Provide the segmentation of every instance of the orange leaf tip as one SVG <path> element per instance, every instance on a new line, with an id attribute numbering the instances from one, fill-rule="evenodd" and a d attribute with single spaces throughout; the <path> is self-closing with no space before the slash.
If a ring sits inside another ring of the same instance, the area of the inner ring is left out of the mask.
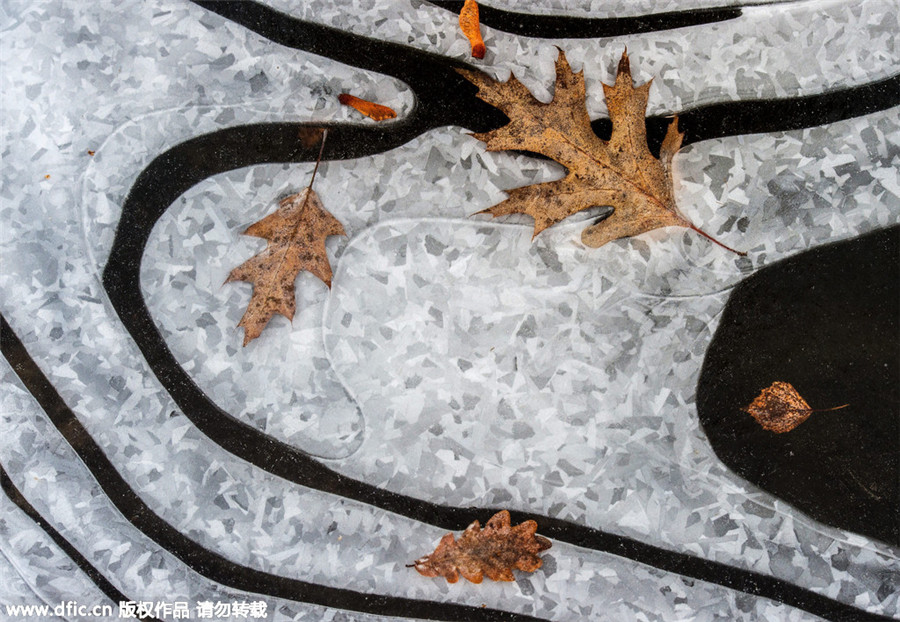
<path id="1" fill-rule="evenodd" d="M 460 29 L 469 41 L 471 48 L 471 54 L 474 58 L 483 59 L 486 52 L 486 48 L 481 35 L 478 4 L 473 0 L 466 0 L 460 12 L 459 19 Z"/>
<path id="2" fill-rule="evenodd" d="M 340 103 L 351 107 L 363 114 L 377 121 L 395 118 L 397 113 L 389 107 L 374 103 L 354 96 L 346 93 L 341 93 L 338 98 Z"/>

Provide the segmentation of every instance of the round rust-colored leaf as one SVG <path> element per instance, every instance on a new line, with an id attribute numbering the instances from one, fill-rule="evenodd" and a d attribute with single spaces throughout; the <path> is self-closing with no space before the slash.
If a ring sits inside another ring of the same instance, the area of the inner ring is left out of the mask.
<path id="1" fill-rule="evenodd" d="M 783 433 L 793 430 L 807 419 L 812 413 L 843 408 L 847 405 L 821 410 L 812 410 L 808 404 L 790 383 L 777 381 L 762 391 L 745 409 L 764 429 L 777 433 Z"/>

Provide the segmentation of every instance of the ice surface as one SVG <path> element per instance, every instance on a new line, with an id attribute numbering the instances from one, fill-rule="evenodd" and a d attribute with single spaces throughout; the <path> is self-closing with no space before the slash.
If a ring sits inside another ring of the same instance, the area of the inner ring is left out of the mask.
<path id="1" fill-rule="evenodd" d="M 531 240 L 526 219 L 492 222 L 468 215 L 502 200 L 504 189 L 559 177 L 559 166 L 520 155 L 490 153 L 457 127 L 437 128 L 383 155 L 323 165 L 315 187 L 350 235 L 328 243 L 336 275 L 331 295 L 313 278 L 300 278 L 295 323 L 277 320 L 247 349 L 235 327 L 249 296 L 249 286 L 222 283 L 227 272 L 262 246 L 239 232 L 309 180 L 309 164 L 254 166 L 209 178 L 185 193 L 156 225 L 141 266 L 141 284 L 151 315 L 177 358 L 219 406 L 273 437 L 320 456 L 333 469 L 388 489 L 451 505 L 498 505 L 546 513 L 710 559 L 767 573 L 871 611 L 900 617 L 898 550 L 815 522 L 732 475 L 716 460 L 697 424 L 693 393 L 699 366 L 730 287 L 762 266 L 812 247 L 900 222 L 900 127 L 895 109 L 806 130 L 725 138 L 691 145 L 676 156 L 678 204 L 692 221 L 749 256 L 739 259 L 689 231 L 661 230 L 591 251 L 578 243 L 586 216 L 573 218 Z M 0 14 L 0 56 L 16 70 L 2 73 L 2 312 L 48 377 L 127 482 L 163 519 L 203 546 L 252 568 L 360 591 L 454 602 L 469 601 L 467 588 L 419 578 L 403 566 L 434 546 L 442 529 L 287 483 L 224 451 L 197 431 L 162 389 L 115 315 L 99 281 L 125 195 L 139 173 L 158 153 L 195 135 L 250 122 L 355 119 L 335 98 L 346 87 L 408 115 L 415 95 L 399 81 L 276 45 L 193 4 L 122 1 L 111 4 L 6 2 Z M 600 81 L 610 81 L 620 49 L 627 43 L 638 82 L 654 77 L 652 114 L 718 101 L 817 93 L 882 79 L 898 67 L 896 3 L 872 2 L 805 2 L 749 7 L 738 21 L 611 40 L 563 42 L 573 66 L 586 69 L 590 114 L 604 114 Z M 255 599 L 207 580 L 139 532 L 121 516 L 4 362 L 0 461 L 31 503 L 125 594 L 147 599 Z M 800 610 L 557 542 L 541 571 L 508 585 L 482 584 L 477 603 L 552 619 L 814 619 Z M 273 6 L 324 23 L 466 60 L 467 49 L 450 12 L 419 2 L 269 2 Z M 30 521 L 5 500 L 0 546 L 6 596 L 31 602 L 102 598 Z M 543 99 L 549 99 L 556 42 L 487 31 L 488 67 L 501 74 L 512 70 Z M 267 597 L 274 619 L 374 619 Z M 624 4 L 583 1 L 565 10 L 606 15 Z M 524 8 L 559 12 L 563 4 L 548 3 Z"/>

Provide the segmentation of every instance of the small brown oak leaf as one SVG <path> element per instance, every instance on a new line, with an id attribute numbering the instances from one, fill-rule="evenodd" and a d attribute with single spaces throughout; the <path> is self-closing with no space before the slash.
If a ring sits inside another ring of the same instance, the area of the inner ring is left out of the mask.
<path id="1" fill-rule="evenodd" d="M 593 132 L 585 103 L 585 84 L 583 72 L 573 73 L 561 49 L 556 62 L 556 80 L 553 100 L 547 105 L 536 99 L 515 76 L 502 83 L 477 70 L 456 69 L 478 88 L 478 97 L 506 114 L 510 122 L 499 129 L 473 135 L 485 143 L 489 151 L 522 150 L 545 155 L 566 167 L 567 175 L 559 180 L 508 190 L 508 200 L 482 211 L 495 217 L 515 213 L 528 214 L 534 218 L 534 235 L 572 215 L 595 206 L 611 206 L 615 209 L 610 216 L 582 231 L 582 242 L 595 248 L 614 240 L 640 234 L 661 227 L 676 226 L 690 228 L 723 247 L 739 254 L 699 229 L 678 212 L 674 198 L 672 161 L 682 142 L 683 134 L 677 130 L 677 115 L 667 128 L 658 159 L 652 155 L 647 144 L 645 115 L 651 81 L 634 88 L 627 51 L 622 55 L 614 85 L 603 85 L 613 129 L 610 141 L 602 140 Z"/>
<path id="2" fill-rule="evenodd" d="M 766 430 L 778 433 L 783 433 L 793 430 L 807 419 L 812 413 L 835 410 L 846 407 L 846 405 L 820 410 L 811 409 L 809 405 L 790 383 L 777 381 L 762 391 L 744 410 L 752 416 Z"/>
<path id="3" fill-rule="evenodd" d="M 415 561 L 412 566 L 422 575 L 428 577 L 442 576 L 450 583 L 456 583 L 461 575 L 472 583 L 481 583 L 484 576 L 495 581 L 514 581 L 513 569 L 532 572 L 540 568 L 543 562 L 537 554 L 552 547 L 550 540 L 536 534 L 537 526 L 535 521 L 529 520 L 511 527 L 509 511 L 502 510 L 491 517 L 482 531 L 478 521 L 474 521 L 463 533 L 458 541 L 451 532 L 442 538 L 434 552 Z"/>
<path id="4" fill-rule="evenodd" d="M 302 191 L 284 198 L 275 212 L 248 227 L 243 234 L 266 239 L 269 243 L 264 250 L 231 271 L 225 282 L 244 281 L 253 284 L 253 292 L 246 311 L 238 325 L 244 328 L 243 346 L 259 336 L 271 318 L 278 313 L 292 321 L 296 309 L 295 281 L 300 271 L 309 271 L 331 288 L 332 270 L 326 254 L 325 240 L 330 235 L 346 235 L 342 224 L 324 208 L 318 196 L 312 189 L 327 134 L 326 130 L 321 133 L 320 153 L 309 186 Z"/>

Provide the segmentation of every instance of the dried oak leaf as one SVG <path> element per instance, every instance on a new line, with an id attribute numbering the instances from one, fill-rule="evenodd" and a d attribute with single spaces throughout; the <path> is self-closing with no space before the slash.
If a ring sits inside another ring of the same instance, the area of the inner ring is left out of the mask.
<path id="1" fill-rule="evenodd" d="M 482 38 L 480 29 L 479 8 L 476 0 L 465 0 L 464 4 L 459 15 L 459 25 L 462 32 L 469 41 L 471 49 L 471 54 L 474 58 L 483 59 L 486 52 L 486 48 Z"/>
<path id="2" fill-rule="evenodd" d="M 777 433 L 784 433 L 792 430 L 801 424 L 814 412 L 824 412 L 843 408 L 847 405 L 821 410 L 813 410 L 791 384 L 786 382 L 777 381 L 763 390 L 744 410 L 752 416 L 764 429 Z"/>
<path id="3" fill-rule="evenodd" d="M 510 525 L 510 513 L 504 510 L 497 513 L 490 519 L 482 530 L 478 521 L 473 522 L 463 533 L 457 542 L 451 532 L 444 536 L 433 553 L 415 561 L 413 565 L 420 574 L 427 577 L 443 576 L 449 583 L 456 583 L 461 575 L 473 583 L 481 583 L 484 575 L 495 581 L 514 581 L 513 569 L 532 572 L 540 568 L 543 562 L 537 554 L 552 547 L 549 540 L 536 534 L 537 524 L 530 519 L 514 527 Z"/>
<path id="4" fill-rule="evenodd" d="M 264 250 L 231 271 L 226 282 L 243 281 L 253 283 L 253 293 L 246 311 L 238 325 L 245 329 L 243 346 L 258 337 L 274 314 L 279 313 L 291 321 L 295 312 L 295 280 L 300 271 L 309 271 L 331 288 L 332 270 L 326 254 L 325 241 L 329 235 L 346 235 L 342 224 L 323 207 L 319 198 L 310 186 L 299 193 L 287 197 L 281 201 L 278 210 L 247 228 L 243 234 L 266 239 L 269 243 Z"/>
<path id="5" fill-rule="evenodd" d="M 509 199 L 479 213 L 491 213 L 494 217 L 522 212 L 535 218 L 534 235 L 576 213 L 597 206 L 611 206 L 615 209 L 608 218 L 583 230 L 582 240 L 588 247 L 597 247 L 620 238 L 637 235 L 660 227 L 676 226 L 690 228 L 729 250 L 735 252 L 696 227 L 677 211 L 673 191 L 672 160 L 681 145 L 683 134 L 677 130 L 677 116 L 669 125 L 657 159 L 650 153 L 646 138 L 645 113 L 651 81 L 634 88 L 627 51 L 622 54 L 614 86 L 603 85 L 613 129 L 610 141 L 601 140 L 592 130 L 585 103 L 585 85 L 583 72 L 573 73 L 561 49 L 557 60 L 554 98 L 548 105 L 538 101 L 515 76 L 502 83 L 477 70 L 457 69 L 463 76 L 478 87 L 478 98 L 502 110 L 511 119 L 508 124 L 498 129 L 473 136 L 486 143 L 488 151 L 521 150 L 542 154 L 565 166 L 568 171 L 564 179 L 508 190 Z"/>

